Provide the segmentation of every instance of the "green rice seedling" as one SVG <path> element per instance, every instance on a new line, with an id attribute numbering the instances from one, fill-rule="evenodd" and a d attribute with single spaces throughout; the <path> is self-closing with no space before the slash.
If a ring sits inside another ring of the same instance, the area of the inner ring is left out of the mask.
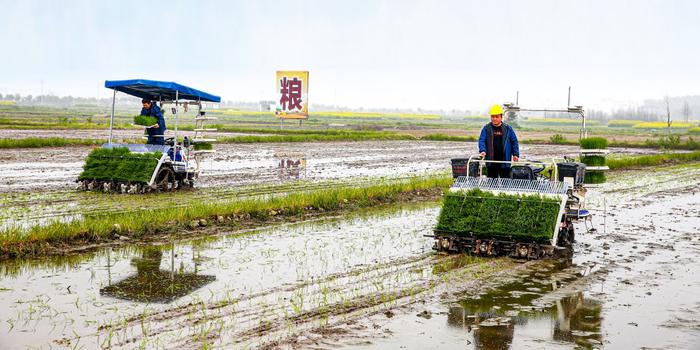
<path id="1" fill-rule="evenodd" d="M 83 172 L 79 175 L 79 180 L 88 180 L 121 181 L 137 183 L 148 183 L 162 155 L 160 152 L 148 153 L 132 153 L 126 148 L 95 148 L 88 156 L 83 167 Z"/>
<path id="2" fill-rule="evenodd" d="M 54 147 L 81 145 L 92 145 L 104 142 L 104 140 L 90 139 L 63 138 L 59 137 L 42 138 L 29 137 L 31 138 L 17 139 L 0 139 L 0 149 L 13 148 L 31 148 Z"/>
<path id="3" fill-rule="evenodd" d="M 211 150 L 213 149 L 213 145 L 211 143 L 205 142 L 201 142 L 203 143 L 195 143 L 194 146 L 194 150 Z"/>
<path id="4" fill-rule="evenodd" d="M 462 142 L 460 141 L 469 142 L 474 142 L 478 140 L 476 136 L 454 136 L 438 133 L 430 134 L 420 137 L 420 140 L 433 141 L 455 141 Z"/>
<path id="5" fill-rule="evenodd" d="M 198 203 L 165 211 L 161 209 L 147 209 L 95 215 L 84 215 L 81 219 L 68 222 L 56 221 L 23 229 L 15 228 L 0 230 L 0 255 L 17 256 L 22 251 L 26 254 L 40 254 L 34 249 L 46 242 L 56 242 L 69 243 L 74 238 L 87 236 L 96 238 L 107 237 L 112 231 L 115 224 L 119 224 L 125 232 L 131 232 L 133 237 L 143 236 L 146 232 L 146 227 L 170 230 L 185 226 L 194 219 L 209 218 L 219 215 L 248 214 L 253 217 L 257 215 L 266 216 L 268 212 L 274 210 L 278 212 L 284 207 L 284 216 L 291 216 L 328 205 L 339 210 L 339 199 L 348 199 L 347 206 L 357 208 L 373 205 L 377 202 L 362 202 L 363 197 L 382 198 L 386 201 L 393 200 L 398 194 L 427 189 L 446 188 L 452 183 L 452 177 L 441 175 L 433 177 L 412 179 L 396 183 L 384 183 L 359 187 L 345 186 L 308 191 L 294 192 L 285 195 L 260 197 L 234 201 L 218 201 Z M 100 149 L 100 154 L 107 151 Z"/>
<path id="6" fill-rule="evenodd" d="M 604 172 L 596 171 L 589 171 L 585 173 L 584 182 L 587 184 L 596 184 L 603 183 L 606 181 L 606 177 Z"/>
<path id="7" fill-rule="evenodd" d="M 154 117 L 150 116 L 143 115 L 139 115 L 134 117 L 134 124 L 144 126 L 150 126 L 154 125 L 158 123 L 158 119 Z"/>
<path id="8" fill-rule="evenodd" d="M 603 166 L 606 164 L 606 160 L 605 156 L 595 155 L 591 155 L 587 156 L 581 156 L 580 159 L 581 162 L 589 166 Z"/>
<path id="9" fill-rule="evenodd" d="M 630 168 L 648 166 L 653 166 L 675 162 L 685 162 L 700 161 L 700 150 L 688 153 L 672 153 L 649 155 L 634 157 L 607 158 L 606 162 L 609 168 L 613 170 L 627 169 Z"/>
<path id="10" fill-rule="evenodd" d="M 555 199 L 550 199 L 536 195 L 515 195 L 501 194 L 497 195 L 476 189 L 461 193 L 449 193 L 445 197 L 436 229 L 440 231 L 450 232 L 460 235 L 473 235 L 477 237 L 511 237 L 519 240 L 546 243 L 551 240 L 559 210 L 560 203 Z"/>
<path id="11" fill-rule="evenodd" d="M 591 138 L 587 138 L 581 139 L 580 144 L 582 149 L 606 149 L 608 145 L 608 143 L 607 139 L 600 137 L 589 137 Z"/>

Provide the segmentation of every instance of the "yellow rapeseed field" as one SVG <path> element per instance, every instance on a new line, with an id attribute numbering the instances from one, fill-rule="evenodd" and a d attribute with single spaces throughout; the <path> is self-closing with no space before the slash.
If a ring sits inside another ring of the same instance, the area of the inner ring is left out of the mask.
<path id="1" fill-rule="evenodd" d="M 658 129 L 667 128 L 667 123 L 663 121 L 658 121 L 656 122 L 644 122 L 638 123 L 633 126 L 636 129 Z M 671 129 L 682 129 L 689 128 L 695 126 L 694 124 L 688 123 L 677 122 L 673 121 L 671 125 Z"/>

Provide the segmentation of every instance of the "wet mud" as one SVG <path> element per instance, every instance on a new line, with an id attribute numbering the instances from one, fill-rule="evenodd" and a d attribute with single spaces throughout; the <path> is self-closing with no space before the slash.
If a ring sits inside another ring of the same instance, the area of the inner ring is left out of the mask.
<path id="1" fill-rule="evenodd" d="M 197 349 L 205 347 L 242 348 L 381 348 L 512 349 L 529 348 L 566 349 L 623 348 L 692 349 L 700 348 L 700 320 L 697 312 L 700 302 L 700 195 L 700 166 L 691 165 L 645 169 L 613 174 L 608 183 L 589 189 L 588 204 L 595 215 L 591 223 L 577 225 L 577 242 L 572 260 L 521 261 L 437 255 L 432 252 L 430 235 L 439 210 L 439 203 L 431 202 L 362 211 L 348 216 L 242 232 L 224 232 L 210 237 L 104 249 L 43 259 L 0 262 L 0 343 L 3 348 L 166 348 Z"/>
<path id="2" fill-rule="evenodd" d="M 273 193 L 284 191 L 284 187 L 308 188 L 333 185 L 327 182 L 360 183 L 377 183 L 378 179 L 417 176 L 451 171 L 449 159 L 465 156 L 476 147 L 476 143 L 462 142 L 371 141 L 363 142 L 244 144 L 221 144 L 216 146 L 217 152 L 203 162 L 202 174 L 195 190 L 187 193 L 133 197 L 128 195 L 108 195 L 75 191 L 76 180 L 82 168 L 83 161 L 92 148 L 86 147 L 20 149 L 0 153 L 0 170 L 4 175 L 0 180 L 0 227 L 25 227 L 57 220 L 65 222 L 89 214 L 104 214 L 144 207 L 151 208 L 205 201 L 224 200 L 254 193 Z M 536 159 L 576 155 L 579 149 L 572 146 L 522 145 L 522 153 Z M 619 149 L 615 152 L 627 154 L 651 152 L 645 149 Z"/>

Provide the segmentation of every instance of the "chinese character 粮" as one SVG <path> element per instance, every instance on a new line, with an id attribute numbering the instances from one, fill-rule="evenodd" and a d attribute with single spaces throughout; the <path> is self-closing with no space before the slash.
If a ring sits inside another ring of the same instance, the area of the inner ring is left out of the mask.
<path id="1" fill-rule="evenodd" d="M 286 77 L 283 77 L 281 81 L 281 95 L 280 104 L 284 110 L 302 110 L 301 102 L 302 104 L 302 81 L 295 77 L 288 81 Z"/>

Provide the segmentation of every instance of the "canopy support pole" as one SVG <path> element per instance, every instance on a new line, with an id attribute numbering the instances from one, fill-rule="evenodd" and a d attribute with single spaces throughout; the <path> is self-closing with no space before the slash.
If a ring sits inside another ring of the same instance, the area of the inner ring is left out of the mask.
<path id="1" fill-rule="evenodd" d="M 107 142 L 111 145 L 112 144 L 113 132 L 113 122 L 115 107 L 116 91 L 118 90 L 114 89 L 113 90 L 113 99 L 111 112 L 110 119 L 110 125 L 109 142 Z"/>
<path id="2" fill-rule="evenodd" d="M 175 123 L 174 144 L 176 150 L 177 148 L 177 136 L 178 130 L 179 110 L 179 91 L 176 90 L 175 95 L 175 105 L 176 111 L 175 116 L 176 118 Z M 175 151 L 173 154 L 174 159 L 176 159 L 175 156 Z"/>

